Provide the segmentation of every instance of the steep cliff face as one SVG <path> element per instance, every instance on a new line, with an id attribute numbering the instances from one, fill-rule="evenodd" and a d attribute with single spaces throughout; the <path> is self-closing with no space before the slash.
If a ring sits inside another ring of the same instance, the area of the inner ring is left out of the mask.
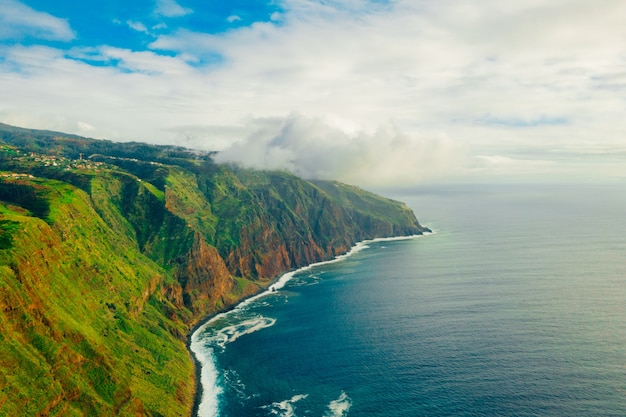
<path id="1" fill-rule="evenodd" d="M 48 132 L 29 131 L 0 126 L 0 370 L 0 414 L 40 415 L 184 415 L 190 411 L 194 378 L 183 341 L 190 327 L 203 317 L 228 306 L 270 284 L 274 278 L 287 271 L 343 253 L 361 239 L 421 233 L 425 231 L 405 205 L 337 182 L 309 182 L 285 173 L 244 170 L 215 164 L 208 155 L 202 155 L 179 148 L 97 141 Z"/>
<path id="2" fill-rule="evenodd" d="M 198 311 L 214 311 L 216 306 L 230 304 L 224 299 L 232 290 L 234 286 L 234 280 L 224 261 L 219 254 L 216 248 L 208 244 L 200 233 L 196 233 L 193 245 L 183 261 L 182 266 L 177 273 L 177 277 L 183 288 L 185 304 L 192 307 Z"/>

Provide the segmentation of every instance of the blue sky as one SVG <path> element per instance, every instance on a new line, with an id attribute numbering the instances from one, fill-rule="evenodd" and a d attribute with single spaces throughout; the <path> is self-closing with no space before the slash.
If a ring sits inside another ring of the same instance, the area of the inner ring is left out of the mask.
<path id="1" fill-rule="evenodd" d="M 60 0 L 52 2 L 45 0 L 7 0 L 7 4 L 15 9 L 31 8 L 31 13 L 45 14 L 50 21 L 63 22 L 66 27 L 55 34 L 42 35 L 36 28 L 16 30 L 7 40 L 18 41 L 25 45 L 45 45 L 65 49 L 104 45 L 136 51 L 151 50 L 150 44 L 160 37 L 175 33 L 180 30 L 210 34 L 218 34 L 260 22 L 271 22 L 278 24 L 281 9 L 276 2 L 265 3 L 260 1 L 238 0 L 225 2 L 193 0 L 178 3 L 174 0 L 147 0 L 92 2 L 77 2 L 69 0 Z M 159 50 L 162 55 L 173 55 L 169 50 Z M 90 61 L 91 64 L 105 65 L 106 63 Z"/>
<path id="2" fill-rule="evenodd" d="M 33 9 L 67 21 L 75 36 L 71 45 L 77 46 L 107 44 L 113 46 L 138 50 L 143 49 L 159 35 L 174 32 L 180 28 L 207 33 L 220 33 L 256 22 L 271 21 L 272 15 L 282 10 L 275 2 L 269 3 L 246 0 L 238 0 L 225 2 L 190 0 L 178 3 L 173 0 L 144 0 L 93 2 L 79 2 L 68 0 L 25 0 L 23 4 Z M 37 42 L 34 38 L 30 42 Z"/>
<path id="3" fill-rule="evenodd" d="M 307 177 L 336 178 L 361 185 L 408 184 L 438 181 L 540 181 L 623 180 L 626 176 L 626 33 L 626 2 L 619 0 L 453 0 L 295 0 L 255 1 L 147 0 L 91 2 L 28 0 L 0 0 L 0 122 L 26 127 L 58 130 L 92 137 L 177 144 L 220 151 L 219 158 L 265 168 L 285 168 Z"/>

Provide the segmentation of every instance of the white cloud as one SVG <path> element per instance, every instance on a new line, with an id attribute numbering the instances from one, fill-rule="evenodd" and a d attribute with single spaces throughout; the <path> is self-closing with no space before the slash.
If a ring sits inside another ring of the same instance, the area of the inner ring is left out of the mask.
<path id="1" fill-rule="evenodd" d="M 227 22 L 232 23 L 237 21 L 241 21 L 241 17 L 237 15 L 232 15 L 227 18 Z"/>
<path id="2" fill-rule="evenodd" d="M 180 5 L 174 0 L 157 0 L 155 11 L 156 15 L 172 18 L 177 17 L 181 17 L 193 13 L 193 10 L 189 8 L 186 8 Z"/>
<path id="3" fill-rule="evenodd" d="M 150 52 L 138 52 L 108 47 L 70 51 L 75 58 L 68 57 L 66 53 L 47 47 L 21 47 L 0 48 L 0 54 L 6 59 L 0 67 L 3 73 L 0 83 L 0 96 L 6 97 L 11 96 L 13 100 L 0 102 L 0 120 L 6 123 L 29 127 L 58 130 L 73 133 L 85 133 L 77 129 L 78 121 L 86 121 L 95 128 L 90 133 L 91 137 L 127 140 L 140 140 L 163 143 L 172 139 L 172 133 L 163 133 L 162 128 L 177 124 L 192 124 L 197 116 L 186 118 L 181 116 L 180 112 L 190 112 L 197 106 L 196 87 L 181 83 L 179 79 L 194 78 L 193 69 L 180 59 L 173 57 L 163 57 Z M 94 66 L 84 63 L 83 59 L 102 62 L 117 61 L 116 67 L 102 65 Z M 19 66 L 20 72 L 6 70 Z"/>
<path id="4" fill-rule="evenodd" d="M 261 23 L 219 36 L 183 31 L 160 38 L 151 45 L 156 49 L 186 52 L 200 57 L 221 55 L 231 76 L 219 81 L 224 85 L 231 81 L 246 85 L 250 96 L 267 98 L 272 96 L 271 91 L 281 90 L 280 102 L 272 106 L 281 112 L 297 110 L 318 115 L 326 108 L 347 118 L 382 121 L 392 118 L 398 122 L 446 125 L 452 120 L 478 121 L 488 116 L 495 118 L 539 119 L 546 116 L 566 118 L 582 103 L 582 94 L 601 94 L 592 85 L 608 75 L 619 76 L 613 73 L 624 65 L 624 50 L 615 40 L 618 35 L 598 21 L 595 28 L 588 24 L 589 32 L 576 32 L 579 21 L 589 13 L 583 8 L 572 18 L 563 22 L 545 17 L 526 27 L 528 40 L 524 41 L 517 15 L 511 16 L 512 30 L 506 31 L 506 15 L 495 31 L 493 27 L 498 15 L 485 6 L 470 13 L 470 24 L 456 16 L 464 10 L 448 6 L 431 6 L 424 11 L 406 7 L 349 19 L 341 11 L 332 15 L 325 7 L 323 17 L 291 13 L 283 26 Z M 567 49 L 559 49 L 559 43 L 541 46 L 541 38 L 551 39 L 550 28 L 557 33 L 568 33 Z M 616 14 L 626 17 L 619 7 L 614 6 Z M 592 43 L 585 33 L 594 33 Z M 498 40 L 509 38 L 511 44 Z M 574 14 L 568 8 L 565 16 Z"/>
<path id="5" fill-rule="evenodd" d="M 284 119 L 254 120 L 252 132 L 217 155 L 219 161 L 235 162 L 247 166 L 266 169 L 285 169 L 306 178 L 325 179 L 337 179 L 362 185 L 409 184 L 459 173 L 467 156 L 465 146 L 445 138 L 422 138 L 404 133 L 392 125 L 383 126 L 371 133 L 360 131 L 349 134 L 317 118 L 309 118 L 296 113 Z"/>
<path id="6" fill-rule="evenodd" d="M 107 46 L 102 46 L 95 48 L 74 48 L 66 53 L 61 58 L 68 58 L 85 61 L 99 62 L 104 64 L 108 63 L 127 73 L 142 73 L 156 77 L 158 75 L 167 75 L 173 77 L 183 76 L 188 74 L 192 70 L 180 57 L 172 57 L 159 55 L 151 51 L 134 51 L 126 49 Z M 118 74 L 120 78 L 124 78 L 123 74 Z"/>
<path id="7" fill-rule="evenodd" d="M 94 127 L 93 136 L 161 142 L 181 141 L 203 147 L 225 149 L 224 158 L 235 159 L 239 149 L 241 161 L 262 166 L 285 166 L 312 177 L 333 175 L 365 181 L 395 181 L 485 175 L 528 175 L 533 172 L 574 172 L 578 169 L 604 171 L 598 152 L 613 153 L 626 147 L 626 46 L 626 3 L 620 0 L 553 0 L 518 0 L 396 1 L 373 4 L 350 0 L 336 1 L 285 0 L 277 22 L 262 22 L 216 35 L 181 29 L 158 37 L 145 52 L 103 46 L 65 51 L 36 47 L 5 46 L 0 52 L 0 96 L 13 98 L 0 104 L 0 116 L 29 114 L 40 123 L 63 119 L 76 132 L 77 121 L 88 120 Z M 190 11 L 173 2 L 158 2 L 159 14 L 174 17 Z M 610 171 L 625 169 L 614 163 Z M 98 61 L 100 65 L 89 65 L 82 61 Z M 580 149 L 600 150 L 585 154 Z"/>
<path id="8" fill-rule="evenodd" d="M 79 121 L 77 124 L 79 130 L 84 131 L 82 132 L 87 132 L 91 131 L 95 129 L 95 127 L 85 122 Z"/>
<path id="9" fill-rule="evenodd" d="M 125 23 L 132 29 L 139 32 L 145 33 L 149 33 L 147 27 L 142 23 L 137 21 L 129 20 Z"/>
<path id="10" fill-rule="evenodd" d="M 0 4 L 0 39 L 20 40 L 28 37 L 52 40 L 68 41 L 74 39 L 75 35 L 66 20 L 55 17 L 47 13 L 39 12 L 24 4 L 16 0 L 3 0 Z"/>

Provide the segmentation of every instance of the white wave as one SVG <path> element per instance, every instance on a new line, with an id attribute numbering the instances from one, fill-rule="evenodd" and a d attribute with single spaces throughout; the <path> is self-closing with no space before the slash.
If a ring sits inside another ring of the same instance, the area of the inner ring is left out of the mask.
<path id="1" fill-rule="evenodd" d="M 418 235 L 402 236 L 364 240 L 355 244 L 347 253 L 337 256 L 332 260 L 317 262 L 283 274 L 275 283 L 269 286 L 267 290 L 243 301 L 238 306 L 238 308 L 242 308 L 257 300 L 273 293 L 278 290 L 283 288 L 295 275 L 308 270 L 321 266 L 336 263 L 345 259 L 369 247 L 368 244 L 370 243 L 405 240 L 418 238 L 422 236 L 425 236 L 432 233 L 425 232 L 423 235 Z"/>
<path id="2" fill-rule="evenodd" d="M 378 242 L 395 241 L 413 239 L 426 235 L 431 233 L 424 233 L 424 235 L 416 235 L 381 238 L 366 240 L 356 243 L 347 253 L 337 256 L 331 260 L 314 263 L 286 273 L 279 278 L 276 283 L 275 283 L 269 287 L 268 291 L 260 294 L 254 298 L 259 298 L 282 288 L 297 274 L 301 272 L 307 271 L 320 266 L 336 263 L 345 259 L 365 249 L 369 248 L 368 244 Z"/>
<path id="3" fill-rule="evenodd" d="M 236 325 L 228 326 L 213 334 L 205 332 L 208 324 L 226 317 L 227 313 L 223 313 L 214 317 L 208 322 L 193 333 L 191 337 L 190 349 L 193 353 L 201 366 L 201 373 L 200 380 L 202 387 L 202 395 L 198 410 L 198 417 L 217 417 L 219 414 L 219 396 L 222 394 L 223 390 L 219 383 L 219 375 L 215 363 L 213 346 L 219 346 L 223 348 L 226 344 L 231 343 L 240 337 L 274 325 L 276 321 L 275 319 L 259 316 L 242 322 Z"/>
<path id="4" fill-rule="evenodd" d="M 282 417 L 295 417 L 295 403 L 308 397 L 308 394 L 300 394 L 292 397 L 291 399 L 280 402 L 275 402 L 270 405 L 262 407 L 266 409 L 269 409 L 272 414 Z"/>
<path id="5" fill-rule="evenodd" d="M 225 327 L 219 330 L 215 337 L 216 343 L 223 348 L 226 344 L 231 343 L 238 339 L 241 336 L 253 333 L 259 330 L 273 326 L 276 321 L 276 319 L 259 316 L 239 323 L 235 325 Z"/>
<path id="6" fill-rule="evenodd" d="M 342 392 L 339 398 L 330 402 L 328 409 L 324 416 L 325 417 L 346 417 L 352 405 L 352 401 L 346 393 L 342 391 Z"/>
<path id="7" fill-rule="evenodd" d="M 201 365 L 201 373 L 200 380 L 202 387 L 202 395 L 198 410 L 198 417 L 217 417 L 219 409 L 219 397 L 222 392 L 222 388 L 218 385 L 218 372 L 214 362 L 213 349 L 207 347 L 195 332 L 192 337 L 190 348 L 198 361 Z"/>

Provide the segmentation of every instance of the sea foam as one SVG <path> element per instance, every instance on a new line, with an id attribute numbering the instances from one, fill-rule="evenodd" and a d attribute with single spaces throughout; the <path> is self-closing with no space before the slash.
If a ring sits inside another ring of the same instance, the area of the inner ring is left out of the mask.
<path id="1" fill-rule="evenodd" d="M 259 316 L 242 322 L 238 324 L 226 327 L 218 331 L 214 339 L 223 349 L 227 343 L 232 343 L 240 337 L 272 326 L 276 323 L 276 319 Z"/>
<path id="2" fill-rule="evenodd" d="M 216 316 L 192 334 L 190 348 L 201 366 L 201 374 L 202 396 L 198 411 L 198 417 L 214 417 L 219 415 L 219 397 L 223 390 L 219 383 L 219 374 L 215 364 L 214 349 L 218 347 L 222 349 L 229 343 L 233 342 L 243 335 L 247 335 L 271 326 L 275 324 L 276 319 L 259 316 L 241 322 L 237 324 L 225 327 L 216 332 L 206 331 L 209 329 L 208 324 L 225 318 L 229 313 L 223 313 Z"/>
<path id="3" fill-rule="evenodd" d="M 223 390 L 218 383 L 218 372 L 214 362 L 213 349 L 205 346 L 197 336 L 193 342 L 194 336 L 191 341 L 190 348 L 197 360 L 201 365 L 201 374 L 200 381 L 202 385 L 202 397 L 198 409 L 198 416 L 203 417 L 212 417 L 218 415 L 219 405 L 219 396 Z"/>
<path id="4" fill-rule="evenodd" d="M 352 405 L 352 401 L 348 395 L 344 392 L 342 392 L 339 398 L 330 402 L 328 409 L 324 416 L 325 417 L 343 417 L 347 416 L 350 409 Z"/>
<path id="5" fill-rule="evenodd" d="M 295 395 L 290 399 L 279 402 L 275 402 L 268 406 L 264 406 L 265 409 L 269 409 L 272 414 L 282 417 L 295 417 L 295 408 L 297 408 L 293 405 L 297 402 L 307 398 L 309 396 L 306 394 L 298 394 L 300 395 Z"/>

